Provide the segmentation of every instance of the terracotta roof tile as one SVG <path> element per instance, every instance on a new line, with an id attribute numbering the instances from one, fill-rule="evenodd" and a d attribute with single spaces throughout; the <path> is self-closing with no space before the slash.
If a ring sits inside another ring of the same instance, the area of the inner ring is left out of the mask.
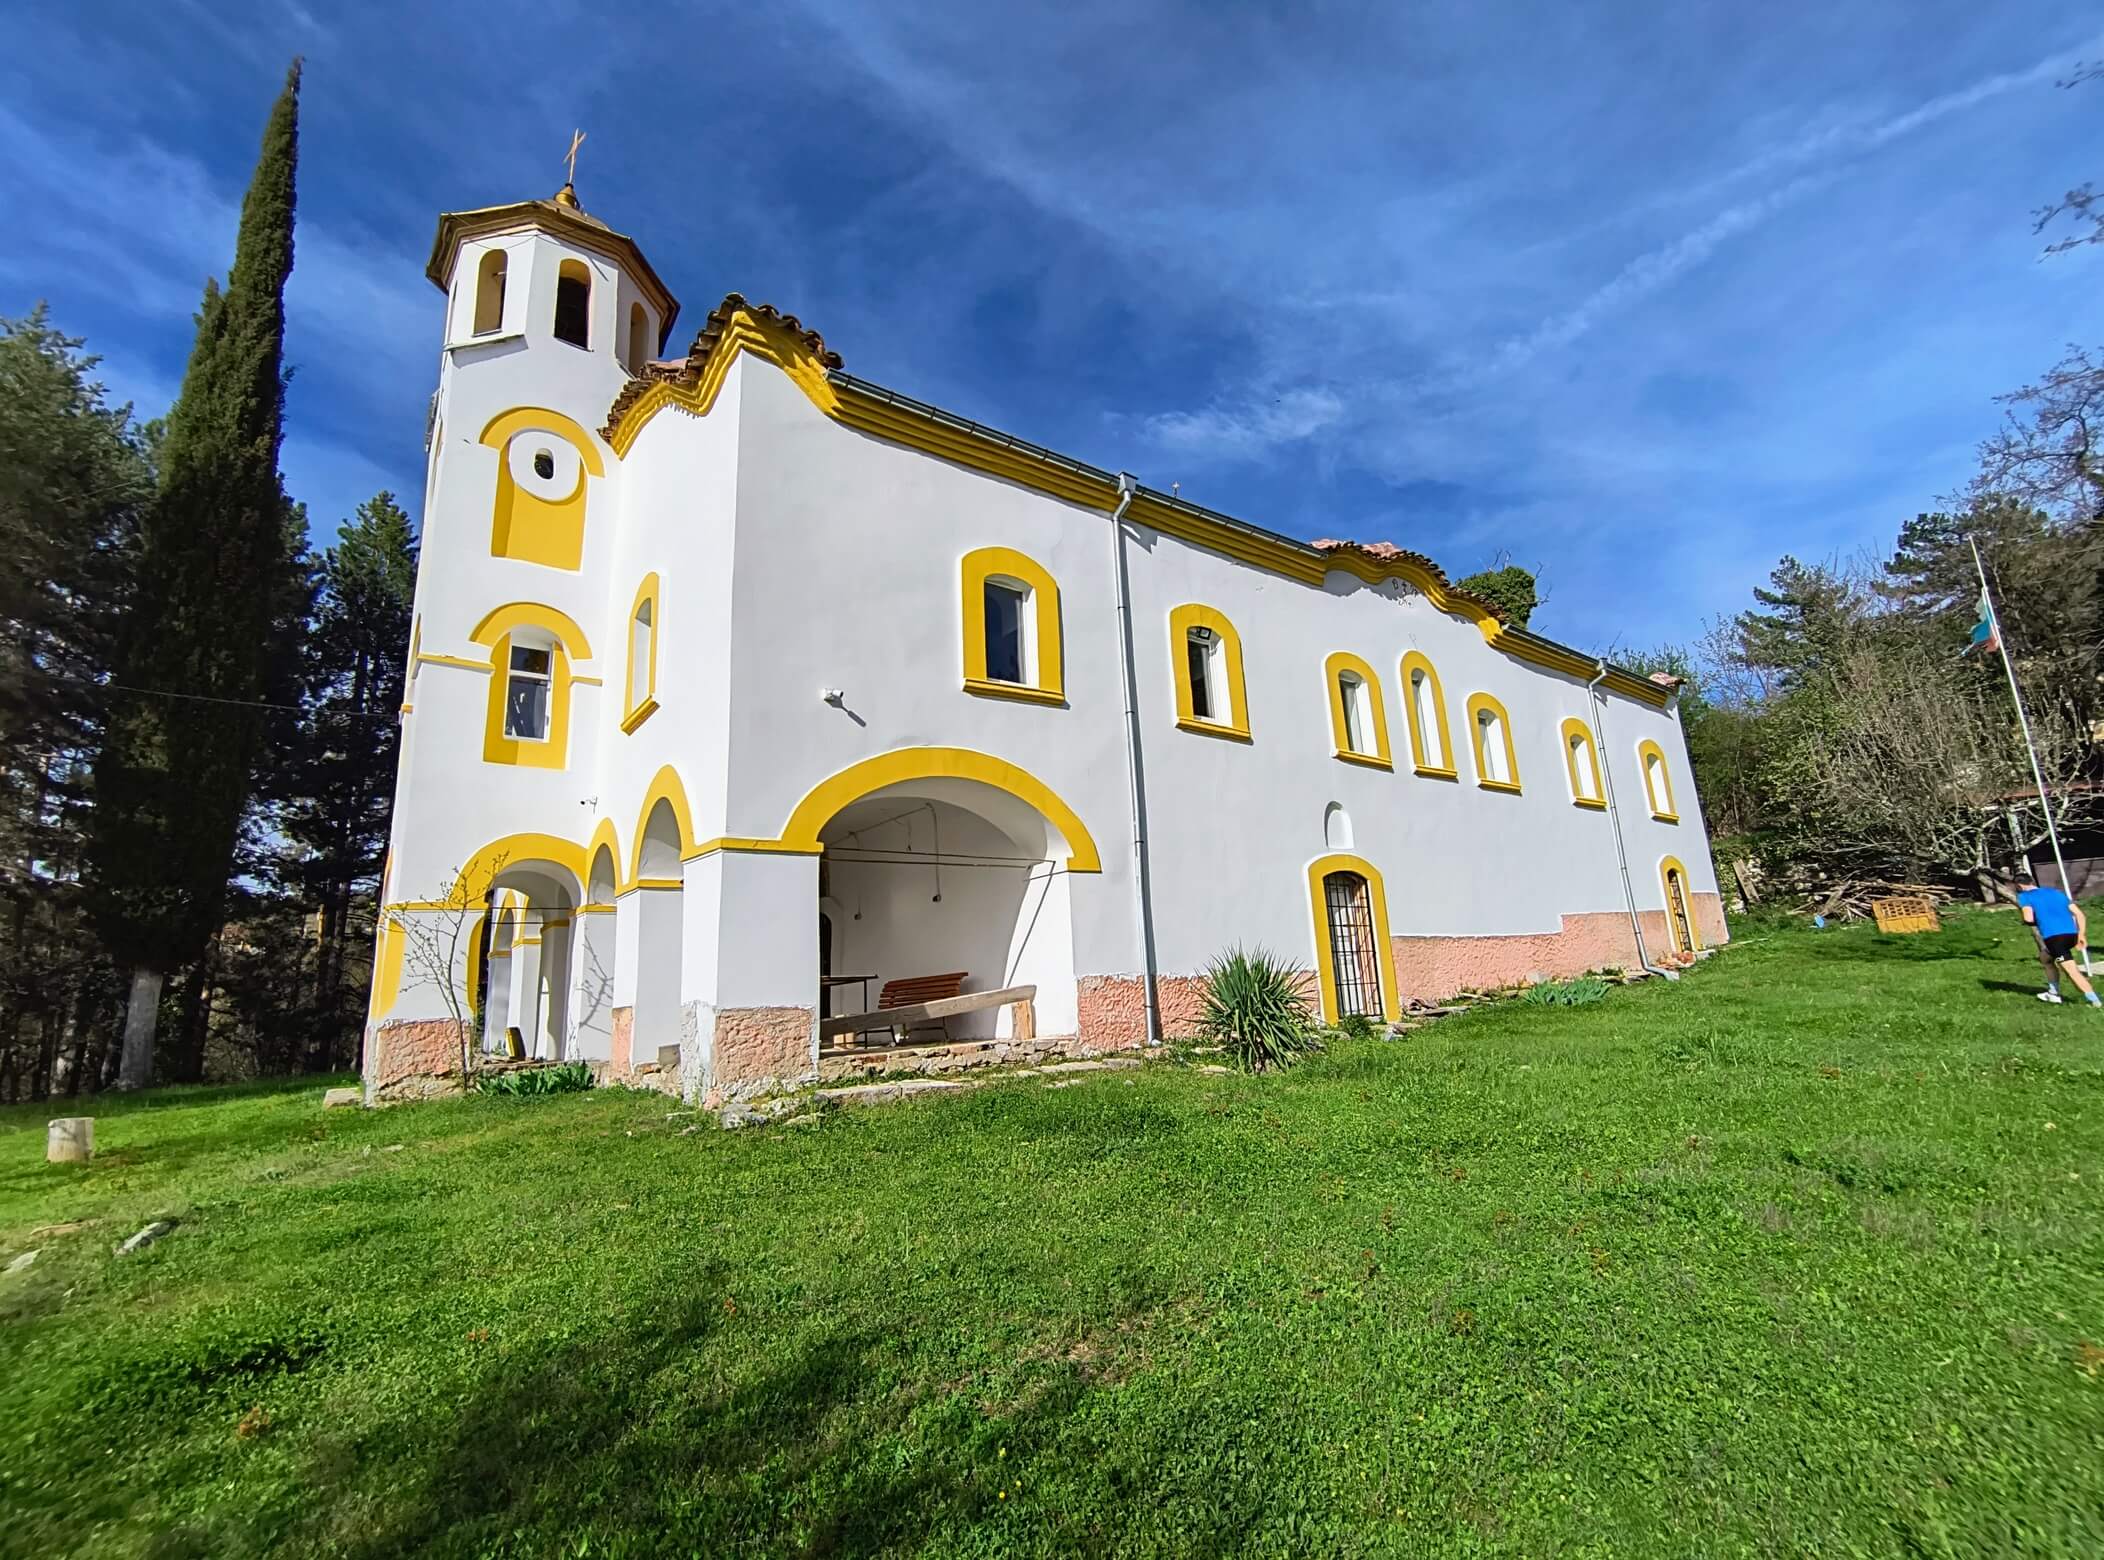
<path id="1" fill-rule="evenodd" d="M 1429 573 L 1449 596 L 1482 608 L 1504 623 L 1510 622 L 1504 612 L 1495 604 L 1454 584 L 1440 566 L 1427 555 L 1383 541 L 1364 542 L 1340 539 L 1319 539 L 1310 544 L 1318 551 L 1356 553 L 1380 563 L 1404 562 Z"/>
<path id="2" fill-rule="evenodd" d="M 804 328 L 797 318 L 766 304 L 754 304 L 733 291 L 707 316 L 683 359 L 646 362 L 641 374 L 631 377 L 612 403 L 601 435 L 609 440 L 635 402 L 657 383 L 697 384 L 722 335 L 736 314 L 742 311 L 759 320 L 789 332 L 829 370 L 842 367 L 840 354 L 828 350 L 818 332 Z"/>

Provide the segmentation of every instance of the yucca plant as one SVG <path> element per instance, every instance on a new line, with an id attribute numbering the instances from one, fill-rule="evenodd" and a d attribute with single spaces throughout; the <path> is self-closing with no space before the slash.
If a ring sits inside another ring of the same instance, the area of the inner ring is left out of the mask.
<path id="1" fill-rule="evenodd" d="M 1302 1056 L 1321 1049 L 1301 973 L 1263 948 L 1249 950 L 1238 946 L 1215 958 L 1205 972 L 1206 988 L 1198 1024 L 1199 1033 L 1250 1072 L 1287 1068 Z"/>

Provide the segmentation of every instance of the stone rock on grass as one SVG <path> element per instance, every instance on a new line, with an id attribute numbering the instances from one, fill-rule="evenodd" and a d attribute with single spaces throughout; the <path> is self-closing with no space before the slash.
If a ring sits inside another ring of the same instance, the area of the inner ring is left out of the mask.
<path id="1" fill-rule="evenodd" d="M 28 1269 L 35 1261 L 39 1254 L 39 1249 L 32 1249 L 16 1256 L 5 1267 L 4 1271 L 0 1271 L 0 1276 L 12 1276 Z"/>
<path id="2" fill-rule="evenodd" d="M 121 1256 L 131 1254 L 163 1238 L 177 1227 L 173 1220 L 157 1220 L 144 1227 L 115 1248 L 115 1254 Z"/>
<path id="3" fill-rule="evenodd" d="M 818 1090 L 816 1097 L 824 1106 L 852 1106 L 889 1103 L 902 1099 L 929 1093 L 954 1093 L 977 1087 L 977 1084 L 944 1080 L 915 1078 L 882 1083 Z"/>
<path id="4" fill-rule="evenodd" d="M 325 1092 L 322 1103 L 325 1110 L 338 1108 L 362 1106 L 364 1102 L 363 1091 L 355 1086 L 329 1088 Z"/>

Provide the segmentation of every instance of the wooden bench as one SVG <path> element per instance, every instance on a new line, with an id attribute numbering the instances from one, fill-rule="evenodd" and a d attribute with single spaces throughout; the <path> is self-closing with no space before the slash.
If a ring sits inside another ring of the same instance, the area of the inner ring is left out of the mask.
<path id="1" fill-rule="evenodd" d="M 1019 985 L 986 992 L 961 993 L 965 972 L 888 981 L 881 990 L 878 1008 L 869 1012 L 823 1019 L 819 1029 L 822 1049 L 826 1041 L 873 1031 L 889 1031 L 899 1043 L 905 1043 L 917 1028 L 937 1027 L 947 1038 L 947 1017 L 1034 1000 L 1035 985 Z"/>

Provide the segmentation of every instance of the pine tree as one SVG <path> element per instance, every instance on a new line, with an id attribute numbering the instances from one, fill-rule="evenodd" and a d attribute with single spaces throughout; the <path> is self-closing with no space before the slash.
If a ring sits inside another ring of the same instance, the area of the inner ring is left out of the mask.
<path id="1" fill-rule="evenodd" d="M 293 263 L 299 63 L 295 61 L 270 116 L 242 211 L 234 262 L 224 291 L 208 280 L 186 375 L 159 447 L 159 486 L 142 531 L 136 591 L 122 628 L 109 732 L 95 774 L 93 885 L 101 935 L 132 981 L 119 1086 L 136 1089 L 152 1080 L 156 1011 L 165 975 L 200 958 L 219 921 L 265 727 L 258 702 L 270 686 L 288 574 L 288 508 L 278 470 L 283 421 L 284 287 Z M 202 1057 L 174 1057 L 172 1076 L 195 1077 Z"/>
<path id="2" fill-rule="evenodd" d="M 391 493 L 383 491 L 362 505 L 320 563 L 318 600 L 308 644 L 308 688 L 299 731 L 281 775 L 280 828 L 298 852 L 287 875 L 301 902 L 318 914 L 309 1069 L 322 1071 L 351 1060 L 365 982 L 354 955 L 372 941 L 377 890 L 390 818 L 417 556 L 412 524 Z"/>

